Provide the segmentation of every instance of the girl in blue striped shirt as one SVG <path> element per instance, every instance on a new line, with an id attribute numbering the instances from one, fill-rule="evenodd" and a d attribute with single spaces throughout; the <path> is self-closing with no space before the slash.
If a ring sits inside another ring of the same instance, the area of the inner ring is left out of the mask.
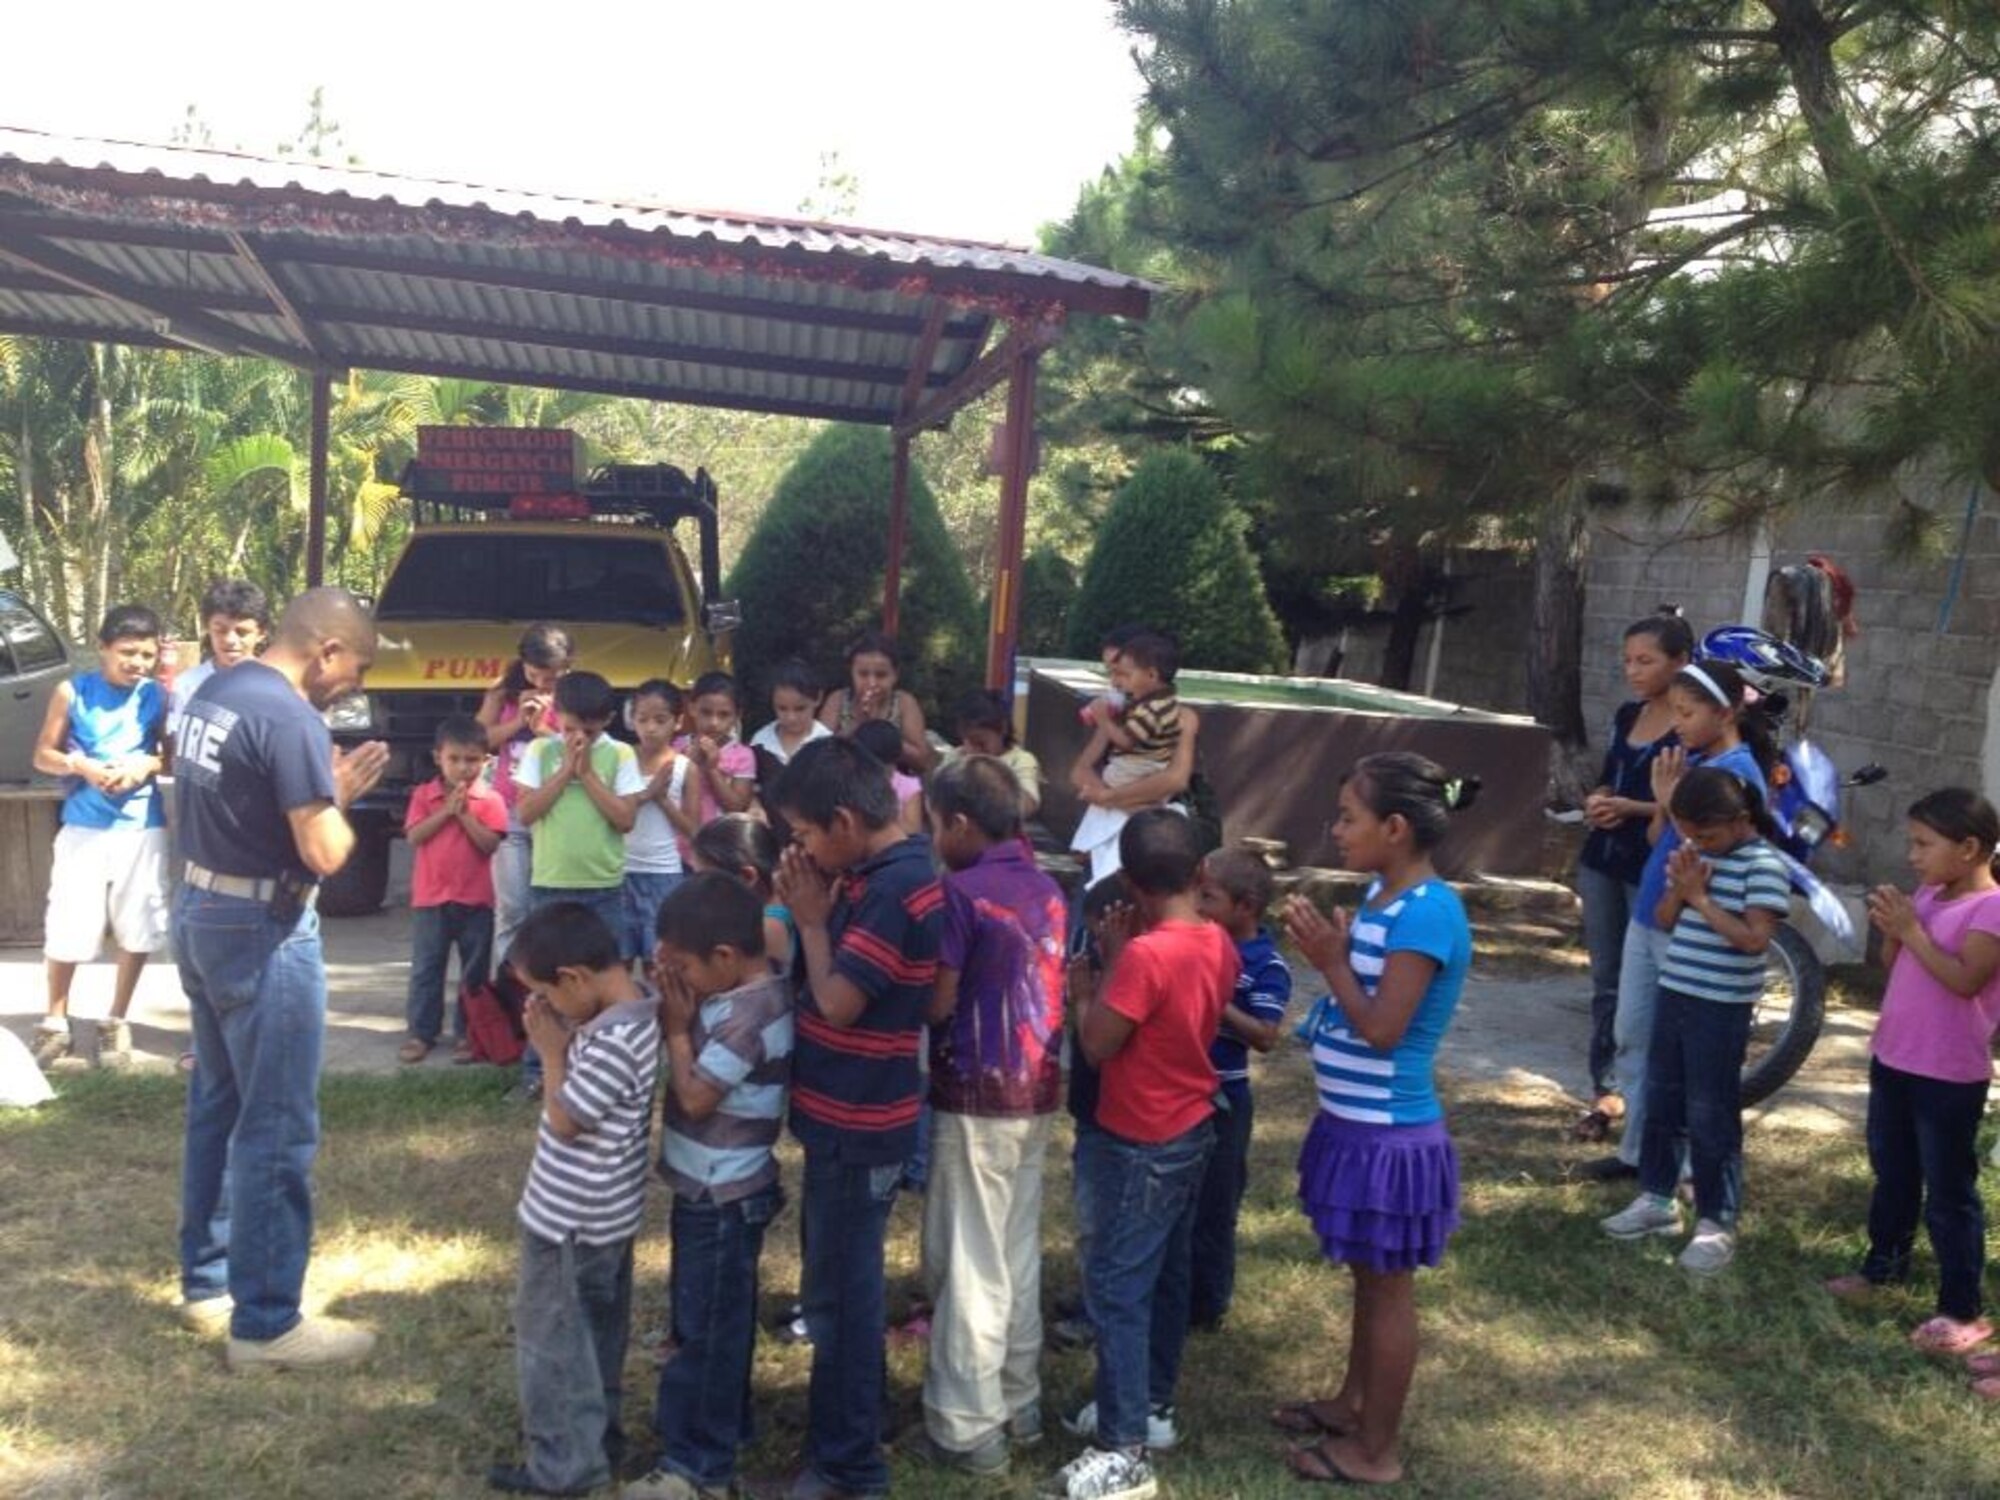
<path id="1" fill-rule="evenodd" d="M 1673 1195 L 1684 1145 L 1691 1165 L 1697 1218 L 1696 1231 L 1679 1258 L 1683 1269 L 1702 1276 L 1722 1271 L 1733 1259 L 1742 1170 L 1740 1080 L 1754 1007 L 1765 986 L 1765 950 L 1790 904 L 1790 871 L 1764 836 L 1774 832 L 1757 788 L 1737 773 L 1715 765 L 1688 771 L 1672 790 L 1669 809 L 1683 840 L 1667 862 L 1666 889 L 1655 913 L 1660 929 L 1671 934 L 1661 971 L 1645 1084 L 1648 1106 L 1639 1165 L 1640 1193 L 1626 1209 L 1601 1221 L 1605 1233 L 1622 1240 L 1680 1233 L 1683 1218 Z"/>
<path id="2" fill-rule="evenodd" d="M 1293 1402 L 1272 1414 L 1276 1426 L 1312 1438 L 1288 1458 L 1294 1474 L 1310 1480 L 1382 1483 L 1400 1480 L 1399 1424 L 1417 1353 L 1414 1270 L 1437 1265 L 1458 1218 L 1458 1166 L 1431 1077 L 1435 1052 L 1455 1010 L 1472 956 L 1471 930 L 1458 895 L 1436 875 L 1430 856 L 1455 810 L 1470 806 L 1478 782 L 1453 778 L 1422 756 L 1396 751 L 1363 758 L 1341 788 L 1334 831 L 1343 867 L 1375 876 L 1353 920 L 1336 911 L 1329 920 L 1299 896 L 1286 907 L 1286 930 L 1331 988 L 1307 1022 L 1321 1106 L 1302 1149 L 1300 1199 L 1329 1260 L 1348 1266 L 1355 1280 L 1352 1331 L 1344 1383 L 1328 1400 Z"/>

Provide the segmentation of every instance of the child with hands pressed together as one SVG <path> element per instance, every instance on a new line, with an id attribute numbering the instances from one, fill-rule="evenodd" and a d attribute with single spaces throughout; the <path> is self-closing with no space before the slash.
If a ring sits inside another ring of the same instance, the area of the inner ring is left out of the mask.
<path id="1" fill-rule="evenodd" d="M 412 849 L 411 904 L 411 971 L 406 1006 L 407 1035 L 397 1054 L 403 1064 L 420 1063 L 437 1044 L 444 1019 L 443 992 L 450 955 L 456 948 L 461 988 L 485 984 L 489 978 L 494 929 L 494 891 L 491 862 L 506 833 L 508 812 L 501 800 L 481 779 L 488 759 L 486 734 L 474 719 L 456 714 L 440 722 L 434 734 L 433 758 L 440 774 L 411 793 L 405 818 L 405 837 Z M 462 1006 L 454 1017 L 455 1061 L 472 1062 Z"/>
<path id="2" fill-rule="evenodd" d="M 1733 1260 L 1742 1176 L 1740 1081 L 1754 1005 L 1765 987 L 1765 951 L 1790 905 L 1790 872 L 1765 836 L 1773 832 L 1758 789 L 1730 770 L 1708 765 L 1685 773 L 1674 787 L 1668 806 L 1682 838 L 1667 862 L 1666 885 L 1655 919 L 1671 936 L 1661 971 L 1646 1083 L 1647 1115 L 1640 1160 L 1639 1194 L 1628 1207 L 1600 1224 L 1615 1239 L 1678 1234 L 1683 1220 L 1674 1193 L 1684 1148 L 1690 1162 L 1697 1215 L 1696 1231 L 1679 1258 L 1683 1268 L 1698 1275 L 1716 1274 Z"/>
<path id="3" fill-rule="evenodd" d="M 804 1156 L 801 1214 L 804 1317 L 813 1346 L 804 1470 L 790 1488 L 795 1498 L 882 1494 L 889 1484 L 881 1449 L 885 1333 L 884 1248 L 887 1222 L 906 1164 L 916 1150 L 922 1087 L 918 1055 L 936 976 L 943 897 L 926 839 L 909 837 L 899 825 L 887 767 L 848 738 L 834 737 L 804 746 L 780 778 L 775 797 L 798 842 L 783 855 L 776 888 L 798 928 L 804 983 L 798 999 L 790 1119 Z"/>
<path id="4" fill-rule="evenodd" d="M 781 850 L 776 836 L 768 825 L 748 814 L 727 814 L 702 828 L 694 837 L 690 853 L 695 871 L 716 871 L 736 877 L 758 894 L 763 903 L 766 960 L 774 973 L 790 975 L 796 945 L 796 929 L 788 908 L 776 896 L 775 882 Z"/>
<path id="5" fill-rule="evenodd" d="M 1435 873 L 1431 853 L 1447 831 L 1451 813 L 1471 805 L 1479 783 L 1454 777 L 1422 756 L 1394 751 L 1363 758 L 1342 785 L 1333 831 L 1343 866 L 1374 876 L 1356 915 L 1322 915 L 1302 896 L 1286 905 L 1287 933 L 1330 987 L 1301 1030 L 1310 1037 L 1320 1103 L 1299 1161 L 1300 1200 L 1328 1260 L 1348 1266 L 1355 1280 L 1351 1336 L 1344 1380 L 1332 1398 L 1292 1401 L 1271 1414 L 1274 1426 L 1312 1440 L 1289 1455 L 1289 1468 L 1305 1480 L 1389 1483 L 1402 1478 L 1399 1429 L 1419 1346 L 1413 1272 L 1438 1265 L 1458 1221 L 1458 1165 L 1433 1080 L 1434 1057 L 1458 1004 L 1473 952 L 1470 927 L 1458 895 Z"/>
<path id="6" fill-rule="evenodd" d="M 1584 1175 L 1602 1181 L 1636 1178 L 1649 1104 L 1646 1094 L 1647 1062 L 1663 965 L 1672 931 L 1658 924 L 1658 913 L 1666 885 L 1668 863 L 1682 836 L 1666 811 L 1678 780 L 1696 766 L 1710 766 L 1736 774 L 1765 801 L 1768 797 L 1766 774 L 1778 761 L 1770 720 L 1752 700 L 1747 683 L 1734 668 L 1718 660 L 1689 662 L 1674 674 L 1666 693 L 1678 744 L 1662 746 L 1652 758 L 1649 774 L 1655 808 L 1649 826 L 1650 850 L 1642 868 L 1622 951 L 1613 1032 L 1615 1070 L 1626 1122 L 1617 1153 L 1586 1165 Z"/>
<path id="7" fill-rule="evenodd" d="M 1875 1182 L 1868 1213 L 1868 1251 L 1858 1272 L 1829 1281 L 1828 1291 L 1852 1299 L 1909 1277 L 1919 1215 L 1927 1225 L 1940 1279 L 1935 1314 L 1911 1333 L 1912 1343 L 1927 1353 L 1959 1355 L 1987 1341 L 1994 1332 L 1982 1309 L 1985 1221 L 1977 1180 L 1976 1136 L 1990 1088 L 1992 1039 L 2000 1020 L 2000 889 L 1993 867 L 2000 817 L 1988 800 L 1966 789 L 1946 788 L 1921 798 L 1909 808 L 1909 860 L 1920 882 L 1914 899 L 1888 884 L 1868 896 L 1869 917 L 1883 938 L 1882 960 L 1890 972 L 1872 1045 L 1867 1141 Z M 1971 1361 L 1978 1395 L 2000 1400 L 2000 1358 L 1982 1354 Z"/>
<path id="8" fill-rule="evenodd" d="M 570 1495 L 612 1482 L 624 1453 L 619 1418 L 630 1307 L 633 1244 L 643 1213 L 649 1127 L 661 1056 L 660 1001 L 631 977 L 613 929 L 583 904 L 558 902 L 540 907 L 524 921 L 506 960 L 528 993 L 524 1019 L 531 1040 L 543 1057 L 548 1079 L 534 1153 L 518 1209 L 522 1251 L 514 1310 L 520 1409 L 526 1441 L 525 1461 L 489 1469 L 489 1486 L 508 1493 Z"/>
<path id="9" fill-rule="evenodd" d="M 783 1203 L 774 1151 L 782 1123 L 794 1036 L 793 1006 L 788 983 L 771 972 L 763 948 L 762 903 L 754 891 L 728 874 L 703 871 L 680 883 L 658 909 L 655 963 L 660 983 L 667 1080 L 659 1170 L 672 1192 L 671 1335 L 675 1351 L 661 1369 L 654 1419 L 661 1450 L 653 1473 L 623 1488 L 628 1500 L 717 1500 L 735 1492 L 737 1451 L 753 1437 L 750 1385 L 756 1332 L 758 1267 L 765 1231 Z"/>
<path id="10" fill-rule="evenodd" d="M 914 695 L 899 688 L 899 667 L 896 645 L 888 636 L 873 630 L 865 631 L 850 644 L 846 656 L 849 684 L 829 694 L 820 711 L 820 722 L 837 736 L 850 737 L 859 725 L 870 720 L 885 720 L 897 726 L 902 744 L 897 762 L 913 774 L 922 775 L 933 765 L 923 712 Z"/>
<path id="11" fill-rule="evenodd" d="M 1108 908 L 1096 931 L 1105 974 L 1101 989 L 1088 959 L 1071 965 L 1069 983 L 1080 1051 L 1100 1071 L 1094 1128 L 1079 1134 L 1077 1172 L 1090 1184 L 1082 1196 L 1092 1217 L 1085 1280 L 1097 1351 L 1095 1398 L 1065 1424 L 1093 1445 L 1054 1476 L 1040 1492 L 1073 1500 L 1135 1500 L 1157 1493 L 1149 1452 L 1176 1444 L 1175 1389 L 1188 1330 L 1191 1244 L 1202 1179 L 1213 1147 L 1217 1075 L 1208 1052 L 1239 971 L 1235 946 L 1219 927 L 1202 919 L 1195 900 L 1201 854 L 1191 822 L 1169 809 L 1137 813 L 1120 832 L 1122 871 L 1133 905 Z"/>
<path id="12" fill-rule="evenodd" d="M 637 822 L 637 802 L 646 785 L 633 750 L 607 734 L 618 704 L 610 684 L 596 672 L 568 672 L 556 685 L 553 702 L 561 738 L 545 735 L 533 741 L 516 770 L 518 820 L 532 831 L 530 901 L 535 908 L 556 901 L 573 902 L 590 908 L 616 934 L 625 928 L 625 837 Z M 523 1055 L 521 1089 L 530 1098 L 540 1091 L 542 1074 L 539 1053 L 531 1037 Z"/>
<path id="13" fill-rule="evenodd" d="M 509 949 L 514 931 L 530 909 L 531 852 L 529 832 L 518 816 L 519 789 L 515 771 L 537 737 L 558 732 L 552 695 L 559 680 L 575 665 L 572 638 L 559 626 L 539 621 L 522 632 L 516 658 L 484 696 L 475 717 L 486 731 L 488 749 L 494 758 L 491 782 L 509 813 L 508 833 L 493 861 L 495 892 L 495 952 L 503 954 Z"/>
<path id="14" fill-rule="evenodd" d="M 682 717 L 683 697 L 678 688 L 663 679 L 650 679 L 634 689 L 627 703 L 636 739 L 635 754 L 644 785 L 634 800 L 634 822 L 625 839 L 624 922 L 620 930 L 630 958 L 643 959 L 651 954 L 654 938 L 654 919 L 661 903 L 686 872 L 685 847 L 698 828 L 690 809 L 694 777 L 691 760 L 673 747 Z"/>
<path id="15" fill-rule="evenodd" d="M 698 827 L 725 813 L 745 813 L 754 801 L 756 790 L 756 762 L 754 752 L 737 738 L 741 707 L 740 689 L 735 679 L 725 672 L 709 672 L 698 678 L 689 693 L 694 729 L 678 746 L 692 760 L 695 773 L 690 811 Z"/>

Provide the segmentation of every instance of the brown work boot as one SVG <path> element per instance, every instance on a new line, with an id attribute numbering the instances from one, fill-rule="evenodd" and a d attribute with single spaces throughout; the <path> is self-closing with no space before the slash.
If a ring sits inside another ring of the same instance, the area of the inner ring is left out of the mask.
<path id="1" fill-rule="evenodd" d="M 132 1034 L 129 1024 L 121 1019 L 107 1019 L 96 1024 L 96 1060 L 99 1067 L 117 1070 L 129 1068 L 133 1062 Z"/>
<path id="2" fill-rule="evenodd" d="M 37 1026 L 32 1045 L 32 1053 L 36 1064 L 46 1070 L 57 1061 L 70 1053 L 72 1044 L 69 1021 L 63 1017 L 48 1017 Z"/>

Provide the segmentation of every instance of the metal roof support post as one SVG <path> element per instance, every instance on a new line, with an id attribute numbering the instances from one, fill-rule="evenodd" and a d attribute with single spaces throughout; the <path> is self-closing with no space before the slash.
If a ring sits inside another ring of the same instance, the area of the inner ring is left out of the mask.
<path id="1" fill-rule="evenodd" d="M 331 379 L 324 369 L 313 369 L 308 373 L 312 392 L 306 556 L 306 579 L 308 588 L 324 584 L 325 568 L 331 402 Z"/>
<path id="2" fill-rule="evenodd" d="M 893 439 L 890 506 L 883 602 L 881 616 L 883 633 L 893 639 L 897 637 L 900 617 L 900 590 L 902 562 L 906 543 L 910 446 L 910 437 L 898 433 Z"/>
<path id="3" fill-rule="evenodd" d="M 989 631 L 986 686 L 1011 701 L 1021 602 L 1021 573 L 1024 550 L 1027 488 L 1033 466 L 1035 389 L 1040 347 L 1026 344 L 1015 356 L 1010 374 L 1003 444 L 997 555 Z"/>

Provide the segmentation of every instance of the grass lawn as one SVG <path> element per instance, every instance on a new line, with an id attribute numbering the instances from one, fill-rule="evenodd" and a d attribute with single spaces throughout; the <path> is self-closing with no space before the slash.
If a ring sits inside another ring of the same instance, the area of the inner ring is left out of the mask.
<path id="1" fill-rule="evenodd" d="M 375 1360 L 351 1375 L 230 1377 L 217 1347 L 179 1330 L 173 1317 L 180 1090 L 173 1080 L 96 1075 L 63 1079 L 61 1099 L 36 1113 L 0 1113 L 0 1496 L 29 1497 L 469 1497 L 483 1494 L 484 1466 L 513 1453 L 513 1383 L 507 1312 L 514 1265 L 512 1208 L 532 1136 L 528 1112 L 499 1101 L 500 1080 L 483 1069 L 327 1082 L 311 1302 L 373 1322 L 384 1335 Z M 1464 1158 L 1467 1221 L 1444 1268 L 1421 1284 L 1425 1344 L 1406 1430 L 1410 1496 L 1956 1497 L 2000 1495 L 2000 1453 L 1989 1415 L 1951 1368 L 1912 1355 L 1903 1333 L 1929 1310 L 1923 1294 L 1896 1295 L 1863 1312 L 1832 1305 L 1816 1284 L 1852 1261 L 1868 1184 L 1859 1143 L 1770 1129 L 1752 1137 L 1744 1251 L 1726 1279 L 1695 1287 L 1671 1264 L 1672 1244 L 1612 1245 L 1592 1222 L 1623 1197 L 1562 1180 L 1561 1107 L 1458 1089 L 1451 1116 Z M 1185 1497 L 1302 1495 L 1263 1416 L 1275 1401 L 1332 1388 L 1349 1304 L 1344 1277 L 1319 1262 L 1288 1196 L 1290 1167 L 1311 1108 L 1306 1066 L 1295 1051 L 1266 1070 L 1237 1309 L 1226 1332 L 1191 1344 L 1181 1395 L 1183 1446 L 1160 1461 L 1165 1493 Z M 802 1429 L 807 1353 L 764 1342 L 756 1378 L 769 1420 L 748 1472 L 781 1472 Z M 980 1488 L 898 1462 L 901 1495 L 1021 1495 L 1076 1447 L 1059 1429 L 1006 1483 Z M 1051 1166 L 1049 1292 L 1070 1291 L 1067 1133 Z M 637 1331 L 661 1325 L 667 1256 L 658 1203 L 641 1246 Z M 796 1286 L 795 1221 L 789 1210 L 766 1253 L 767 1314 Z M 1067 1353 L 1044 1363 L 1051 1413 L 1088 1394 L 1090 1359 Z M 914 1289 L 916 1213 L 899 1209 L 892 1247 L 892 1305 Z M 635 1336 L 625 1414 L 629 1431 L 646 1433 L 653 1385 L 649 1358 Z M 897 1348 L 890 1358 L 898 1427 L 915 1418 L 921 1353 Z"/>

